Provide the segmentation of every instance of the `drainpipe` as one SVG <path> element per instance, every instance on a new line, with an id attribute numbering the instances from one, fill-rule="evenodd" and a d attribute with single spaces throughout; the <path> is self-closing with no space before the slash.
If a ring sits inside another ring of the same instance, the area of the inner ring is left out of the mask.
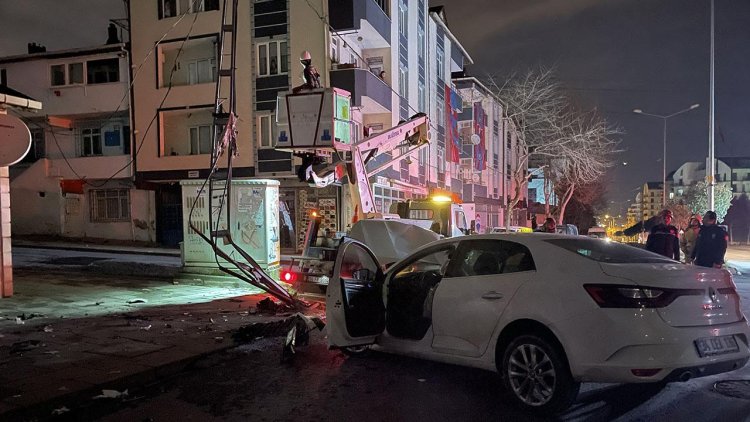
<path id="1" fill-rule="evenodd" d="M 132 56 L 132 39 L 131 41 L 132 26 L 130 8 L 130 0 L 123 0 L 125 4 L 126 8 L 128 31 L 128 40 L 125 46 L 122 50 L 126 55 L 128 68 L 128 76 L 129 106 L 128 104 L 130 130 L 128 142 L 130 142 L 131 166 L 131 180 L 133 183 L 133 194 L 138 190 L 135 187 L 137 167 L 137 148 L 135 140 L 135 135 L 136 131 L 134 109 L 133 69 Z M 133 203 L 135 195 L 131 195 L 129 203 L 129 208 L 131 232 L 131 239 L 136 241 L 135 231 L 133 209 Z"/>

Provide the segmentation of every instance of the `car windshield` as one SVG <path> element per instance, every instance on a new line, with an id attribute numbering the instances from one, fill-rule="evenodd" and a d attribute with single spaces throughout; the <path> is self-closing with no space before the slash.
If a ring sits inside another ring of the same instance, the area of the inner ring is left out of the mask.
<path id="1" fill-rule="evenodd" d="M 673 263 L 674 261 L 665 257 L 649 251 L 620 243 L 588 238 L 581 238 L 567 239 L 549 239 L 544 241 L 561 248 L 593 260 L 606 263 Z"/>

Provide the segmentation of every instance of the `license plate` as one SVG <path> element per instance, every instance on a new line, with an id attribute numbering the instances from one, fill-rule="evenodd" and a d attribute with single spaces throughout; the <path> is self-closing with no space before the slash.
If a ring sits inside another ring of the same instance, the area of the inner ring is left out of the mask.
<path id="1" fill-rule="evenodd" d="M 735 352 L 739 351 L 738 343 L 733 335 L 728 335 L 726 336 L 708 337 L 695 340 L 695 344 L 699 354 L 701 357 L 712 356 Z"/>

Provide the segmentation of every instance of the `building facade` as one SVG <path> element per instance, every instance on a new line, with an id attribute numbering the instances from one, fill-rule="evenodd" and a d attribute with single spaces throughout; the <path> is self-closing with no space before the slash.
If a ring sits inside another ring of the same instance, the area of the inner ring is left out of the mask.
<path id="1" fill-rule="evenodd" d="M 24 161 L 12 167 L 13 231 L 19 235 L 43 235 L 73 237 L 89 237 L 145 241 L 154 241 L 154 197 L 148 192 L 139 191 L 134 187 L 130 118 L 129 74 L 126 44 L 119 43 L 102 46 L 50 52 L 42 51 L 0 59 L 0 69 L 6 84 L 42 102 L 44 108 L 36 113 L 18 112 L 32 132 L 32 148 Z"/>

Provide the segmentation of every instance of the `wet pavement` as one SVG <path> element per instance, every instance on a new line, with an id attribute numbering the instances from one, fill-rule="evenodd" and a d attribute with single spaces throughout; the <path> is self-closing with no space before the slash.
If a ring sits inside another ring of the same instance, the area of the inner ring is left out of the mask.
<path id="1" fill-rule="evenodd" d="M 122 391 L 130 386 L 147 384 L 176 373 L 203 356 L 235 346 L 230 334 L 238 328 L 254 322 L 271 321 L 283 317 L 258 314 L 255 305 L 265 297 L 249 287 L 225 287 L 177 284 L 168 279 L 118 276 L 76 270 L 52 271 L 48 268 L 15 270 L 15 296 L 0 300 L 0 420 L 42 419 L 103 394 L 103 390 Z"/>

